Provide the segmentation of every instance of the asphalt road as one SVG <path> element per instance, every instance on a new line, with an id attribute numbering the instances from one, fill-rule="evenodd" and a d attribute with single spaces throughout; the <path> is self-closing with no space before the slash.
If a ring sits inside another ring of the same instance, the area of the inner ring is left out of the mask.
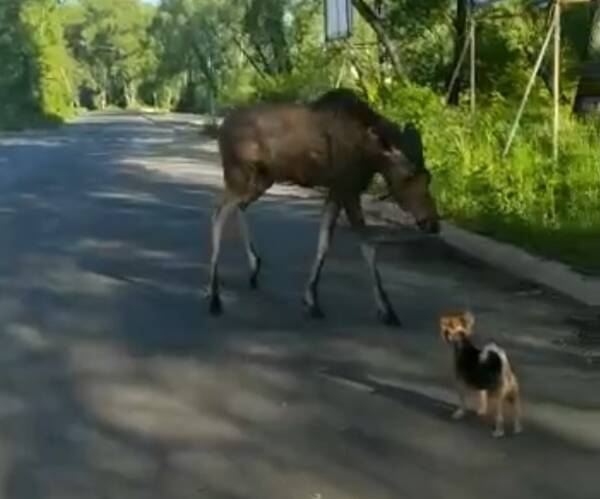
<path id="1" fill-rule="evenodd" d="M 320 205 L 312 194 L 287 188 L 275 189 L 248 212 L 265 264 L 259 291 L 248 290 L 246 265 L 234 225 L 227 233 L 222 269 L 225 316 L 209 318 L 203 292 L 206 283 L 210 215 L 221 181 L 214 144 L 183 124 L 150 120 L 140 115 L 96 114 L 54 131 L 0 136 L 0 497 L 14 499 L 343 499 L 598 498 L 600 494 L 600 367 L 594 353 L 573 342 L 574 330 L 564 320 L 579 307 L 547 292 L 527 293 L 531 288 L 510 277 L 463 260 L 434 241 L 393 242 L 398 229 L 382 228 L 391 241 L 380 249 L 381 267 L 391 298 L 406 326 L 392 330 L 376 323 L 369 285 L 357 242 L 345 227 L 339 230 L 323 274 L 321 297 L 328 319 L 317 323 L 303 317 L 299 299 L 315 249 Z M 493 337 L 508 349 L 521 378 L 525 410 L 524 434 L 493 440 L 489 423 L 472 416 L 458 423 L 450 418 L 455 402 L 450 373 L 450 352 L 439 340 L 435 322 L 441 310 L 469 306 L 477 315 L 481 339 Z"/>

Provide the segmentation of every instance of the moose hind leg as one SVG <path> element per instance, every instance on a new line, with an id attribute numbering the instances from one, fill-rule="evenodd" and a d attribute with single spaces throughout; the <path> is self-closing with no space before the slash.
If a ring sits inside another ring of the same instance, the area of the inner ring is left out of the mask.
<path id="1" fill-rule="evenodd" d="M 209 310 L 212 315 L 220 315 L 222 312 L 222 305 L 220 295 L 220 290 L 218 272 L 218 262 L 223 231 L 225 225 L 230 215 L 240 202 L 235 199 L 225 199 L 216 209 L 213 215 L 212 224 L 212 251 L 210 263 L 210 275 L 208 296 L 209 300 Z"/>
<path id="2" fill-rule="evenodd" d="M 256 289 L 258 286 L 258 276 L 261 268 L 262 260 L 258 254 L 249 229 L 244 210 L 240 207 L 238 210 L 238 216 L 239 224 L 250 269 L 250 276 L 249 283 L 251 289 Z"/>
<path id="3" fill-rule="evenodd" d="M 310 316 L 316 318 L 323 318 L 324 314 L 319 304 L 318 297 L 318 285 L 322 268 L 324 263 L 325 257 L 329 248 L 336 222 L 339 215 L 340 207 L 338 203 L 332 200 L 328 200 L 325 205 L 320 226 L 317 253 L 311 269 L 310 276 L 304 293 L 303 302 L 305 309 Z"/>

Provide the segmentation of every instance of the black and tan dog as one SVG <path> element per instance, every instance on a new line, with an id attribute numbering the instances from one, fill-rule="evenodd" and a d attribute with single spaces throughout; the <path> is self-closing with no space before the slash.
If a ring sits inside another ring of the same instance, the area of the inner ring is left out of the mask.
<path id="1" fill-rule="evenodd" d="M 487 343 L 483 349 L 479 349 L 472 343 L 471 338 L 473 334 L 474 316 L 469 312 L 456 313 L 443 315 L 440 319 L 440 332 L 443 340 L 447 343 L 452 345 L 454 353 L 454 366 L 460 405 L 452 416 L 456 419 L 460 419 L 465 415 L 466 409 L 465 397 L 467 389 L 477 390 L 479 394 L 479 407 L 476 414 L 483 416 L 487 414 L 488 404 L 488 399 L 495 399 L 496 403 L 494 437 L 502 437 L 504 433 L 504 403 L 508 402 L 513 408 L 513 418 L 514 432 L 519 434 L 522 430 L 521 419 L 521 408 L 518 381 L 508 359 L 506 352 L 494 343 Z"/>

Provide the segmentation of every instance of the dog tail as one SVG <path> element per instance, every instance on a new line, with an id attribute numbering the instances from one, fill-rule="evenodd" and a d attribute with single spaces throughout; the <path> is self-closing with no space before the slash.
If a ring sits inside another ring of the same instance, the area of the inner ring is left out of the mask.
<path id="1" fill-rule="evenodd" d="M 512 369 L 507 355 L 504 349 L 503 349 L 494 343 L 490 343 L 484 347 L 480 354 L 480 362 L 486 362 L 488 359 L 490 354 L 496 354 L 500 360 L 502 377 L 507 380 L 511 378 Z"/>

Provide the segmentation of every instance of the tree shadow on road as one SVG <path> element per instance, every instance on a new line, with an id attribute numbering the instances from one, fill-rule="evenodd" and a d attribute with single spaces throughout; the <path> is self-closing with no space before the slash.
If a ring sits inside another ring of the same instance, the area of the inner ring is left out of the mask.
<path id="1" fill-rule="evenodd" d="M 595 418 L 600 403 L 590 389 L 599 374 L 564 362 L 542 335 L 561 335 L 547 325 L 571 307 L 545 295 L 524 297 L 506 293 L 510 278 L 457 259 L 437 244 L 386 245 L 381 251 L 382 267 L 391 296 L 406 322 L 404 330 L 391 330 L 376 324 L 368 282 L 357 243 L 346 229 L 340 229 L 324 272 L 322 294 L 329 318 L 320 324 L 303 318 L 299 300 L 316 243 L 320 207 L 318 200 L 268 196 L 250 210 L 250 219 L 266 263 L 259 291 L 247 290 L 247 268 L 234 225 L 227 234 L 222 270 L 226 316 L 209 318 L 202 291 L 207 278 L 209 222 L 219 185 L 218 168 L 195 171 L 197 162 L 212 162 L 215 153 L 198 151 L 206 144 L 148 125 L 138 141 L 139 125 L 126 120 L 73 129 L 59 145 L 59 164 L 77 152 L 78 163 L 14 182 L 0 200 L 0 229 L 3 235 L 0 264 L 1 315 L 4 340 L 0 389 L 5 496 L 32 498 L 212 498 L 216 499 L 321 498 L 475 497 L 492 492 L 505 497 L 590 497 L 599 441 L 563 432 L 566 417 L 584 414 L 583 400 L 588 400 L 588 412 Z M 523 365 L 525 385 L 540 416 L 533 415 L 523 436 L 498 442 L 491 439 L 487 428 L 473 420 L 457 424 L 447 417 L 452 408 L 447 352 L 437 339 L 436 316 L 442 310 L 470 304 L 485 330 L 499 331 Z M 559 382 L 565 371 L 580 394 L 554 393 L 547 380 Z M 557 421 L 544 419 L 546 403 L 568 411 Z M 537 340 L 527 343 L 512 340 L 517 334 Z M 523 331 L 513 332 L 514 323 L 523 323 Z"/>

